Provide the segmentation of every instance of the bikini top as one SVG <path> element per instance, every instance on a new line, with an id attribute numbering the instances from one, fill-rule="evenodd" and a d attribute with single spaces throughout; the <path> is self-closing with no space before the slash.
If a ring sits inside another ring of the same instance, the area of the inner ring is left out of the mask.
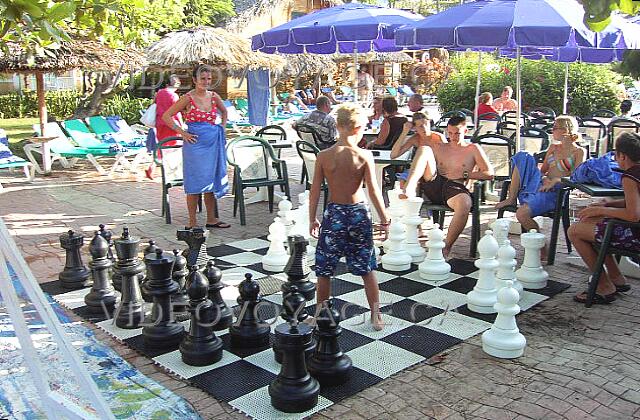
<path id="1" fill-rule="evenodd" d="M 548 157 L 547 161 L 550 165 L 555 164 L 557 169 L 562 172 L 572 173 L 574 168 L 575 162 L 573 155 L 570 156 L 564 159 L 556 159 L 555 152 L 552 152 Z"/>
<path id="2" fill-rule="evenodd" d="M 216 104 L 212 93 L 211 100 L 211 104 L 212 106 L 211 111 L 204 111 L 199 109 L 191 94 L 186 93 L 190 100 L 191 107 L 188 112 L 182 114 L 185 122 L 206 122 L 211 124 L 215 124 L 217 113 Z"/>

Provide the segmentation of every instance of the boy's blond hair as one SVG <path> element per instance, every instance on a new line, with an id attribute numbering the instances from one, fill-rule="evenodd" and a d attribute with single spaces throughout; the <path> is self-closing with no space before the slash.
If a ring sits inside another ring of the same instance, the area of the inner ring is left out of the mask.
<path id="1" fill-rule="evenodd" d="M 352 103 L 348 103 L 339 106 L 336 113 L 336 123 L 337 127 L 349 129 L 353 129 L 360 124 L 363 124 L 364 117 L 364 111 L 362 107 L 356 104 Z"/>

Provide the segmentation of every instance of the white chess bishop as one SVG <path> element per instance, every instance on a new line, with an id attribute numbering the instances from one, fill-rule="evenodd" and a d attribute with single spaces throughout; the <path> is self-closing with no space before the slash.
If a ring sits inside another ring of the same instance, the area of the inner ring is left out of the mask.
<path id="1" fill-rule="evenodd" d="M 505 286 L 507 281 L 512 281 L 514 287 L 520 296 L 522 296 L 523 290 L 522 284 L 516 279 L 515 268 L 517 264 L 516 258 L 516 251 L 511 244 L 510 240 L 507 239 L 500 247 L 497 254 L 498 266 L 496 277 L 496 287 L 498 291 Z"/>
<path id="2" fill-rule="evenodd" d="M 270 244 L 267 253 L 263 256 L 262 261 L 263 269 L 273 272 L 282 272 L 287 264 L 289 257 L 284 245 L 286 238 L 286 228 L 279 217 L 275 217 L 274 221 L 269 227 L 269 231 L 270 233 L 268 237 Z"/>
<path id="3" fill-rule="evenodd" d="M 496 279 L 496 270 L 498 267 L 498 262 L 495 258 L 499 249 L 498 244 L 491 230 L 487 230 L 478 244 L 478 250 L 480 258 L 476 260 L 474 264 L 479 270 L 479 277 L 474 289 L 467 294 L 467 307 L 472 311 L 486 314 L 495 313 L 494 306 L 497 300 Z"/>
<path id="4" fill-rule="evenodd" d="M 525 289 L 541 289 L 546 287 L 549 274 L 542 268 L 540 256 L 540 252 L 545 244 L 545 236 L 533 229 L 530 232 L 521 234 L 521 243 L 525 250 L 524 258 L 522 266 L 516 272 L 516 276 Z"/>
<path id="5" fill-rule="evenodd" d="M 481 338 L 483 350 L 489 355 L 500 358 L 516 358 L 523 355 L 526 344 L 526 338 L 520 333 L 516 323 L 516 315 L 520 312 L 520 308 L 517 304 L 520 298 L 511 281 L 507 281 L 506 286 L 499 290 L 495 306 L 495 310 L 498 314 L 491 328 L 483 333 Z"/>
<path id="6" fill-rule="evenodd" d="M 411 197 L 401 201 L 404 206 L 404 214 L 403 221 L 406 227 L 405 250 L 412 258 L 412 263 L 420 263 L 425 259 L 426 253 L 425 249 L 420 244 L 418 238 L 418 226 L 422 225 L 423 219 L 419 215 L 422 204 L 424 200 L 420 197 Z"/>
<path id="7" fill-rule="evenodd" d="M 450 264 L 445 261 L 443 254 L 443 250 L 445 246 L 443 231 L 434 225 L 427 232 L 428 239 L 427 244 L 428 252 L 426 257 L 418 267 L 420 277 L 423 279 L 434 282 L 447 280 L 450 274 L 451 268 Z"/>

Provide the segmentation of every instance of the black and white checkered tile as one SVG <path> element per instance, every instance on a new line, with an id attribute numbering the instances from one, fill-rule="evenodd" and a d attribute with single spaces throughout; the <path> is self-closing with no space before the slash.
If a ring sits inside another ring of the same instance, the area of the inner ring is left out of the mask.
<path id="1" fill-rule="evenodd" d="M 281 366 L 275 361 L 270 347 L 238 350 L 231 347 L 228 331 L 217 332 L 224 344 L 223 359 L 212 366 L 194 367 L 183 363 L 177 346 L 161 350 L 146 348 L 142 339 L 142 328 L 128 330 L 119 328 L 102 314 L 96 315 L 88 312 L 83 300 L 89 289 L 65 292 L 56 281 L 42 285 L 44 291 L 53 295 L 56 300 L 80 316 L 93 322 L 109 334 L 220 400 L 225 401 L 240 411 L 256 419 L 297 418 L 308 416 L 381 381 L 386 378 L 445 350 L 490 328 L 495 316 L 475 313 L 466 308 L 466 294 L 474 287 L 477 276 L 476 268 L 471 261 L 452 259 L 452 273 L 446 281 L 432 282 L 421 279 L 415 265 L 408 271 L 396 274 L 380 268 L 376 273 L 379 284 L 381 308 L 386 325 L 382 331 L 374 331 L 369 323 L 370 313 L 360 277 L 349 274 L 345 265 L 340 263 L 331 287 L 335 306 L 343 316 L 340 344 L 353 361 L 354 369 L 349 381 L 341 386 L 322 388 L 318 405 L 308 412 L 292 415 L 280 412 L 271 406 L 267 388 L 277 375 Z M 230 307 L 236 306 L 238 294 L 237 286 L 248 272 L 267 289 L 263 299 L 270 305 L 261 305 L 259 313 L 261 319 L 271 323 L 272 330 L 282 321 L 278 316 L 282 302 L 277 280 L 286 281 L 286 276 L 281 273 L 270 273 L 262 268 L 261 259 L 270 244 L 263 238 L 255 238 L 213 247 L 207 250 L 223 273 L 222 281 L 227 285 L 222 291 L 223 298 Z M 525 291 L 520 302 L 523 311 L 566 289 L 569 285 L 549 280 L 548 287 L 534 292 Z M 315 300 L 307 303 L 307 311 L 313 314 L 316 308 Z M 315 282 L 315 275 L 311 273 L 311 280 Z M 185 331 L 190 321 L 185 321 Z"/>

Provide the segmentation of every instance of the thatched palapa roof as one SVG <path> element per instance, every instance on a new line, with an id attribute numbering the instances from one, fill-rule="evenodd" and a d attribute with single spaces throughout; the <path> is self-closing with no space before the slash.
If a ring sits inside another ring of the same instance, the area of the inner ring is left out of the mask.
<path id="1" fill-rule="evenodd" d="M 285 64 L 284 60 L 279 57 L 252 51 L 250 41 L 242 38 L 222 28 L 204 27 L 198 27 L 169 33 L 159 40 L 149 46 L 145 51 L 150 67 L 172 67 L 204 63 L 219 66 L 226 66 L 231 73 L 239 73 L 247 69 L 252 70 L 263 68 L 274 70 L 281 70 Z"/>
<path id="2" fill-rule="evenodd" d="M 406 53 L 402 52 L 369 52 L 362 54 L 358 54 L 357 58 L 358 62 L 364 63 L 381 62 L 402 63 L 415 61 L 412 57 Z M 353 62 L 354 60 L 353 54 L 333 54 L 329 56 L 336 62 Z"/>
<path id="3" fill-rule="evenodd" d="M 97 71 L 117 71 L 124 64 L 126 69 L 133 67 L 142 67 L 145 63 L 143 54 L 133 49 L 114 49 L 97 41 L 87 40 L 74 40 L 62 43 L 58 48 L 47 48 L 39 55 L 30 53 L 17 44 L 7 42 L 8 54 L 3 53 L 0 49 L 0 73 L 32 73 L 36 72 L 59 73 L 74 69 L 83 69 Z"/>
<path id="4" fill-rule="evenodd" d="M 276 55 L 283 58 L 286 62 L 284 69 L 284 74 L 294 77 L 301 74 L 303 75 L 332 72 L 337 68 L 336 64 L 331 55 L 313 54 L 303 53 L 305 54 L 288 54 Z"/>

